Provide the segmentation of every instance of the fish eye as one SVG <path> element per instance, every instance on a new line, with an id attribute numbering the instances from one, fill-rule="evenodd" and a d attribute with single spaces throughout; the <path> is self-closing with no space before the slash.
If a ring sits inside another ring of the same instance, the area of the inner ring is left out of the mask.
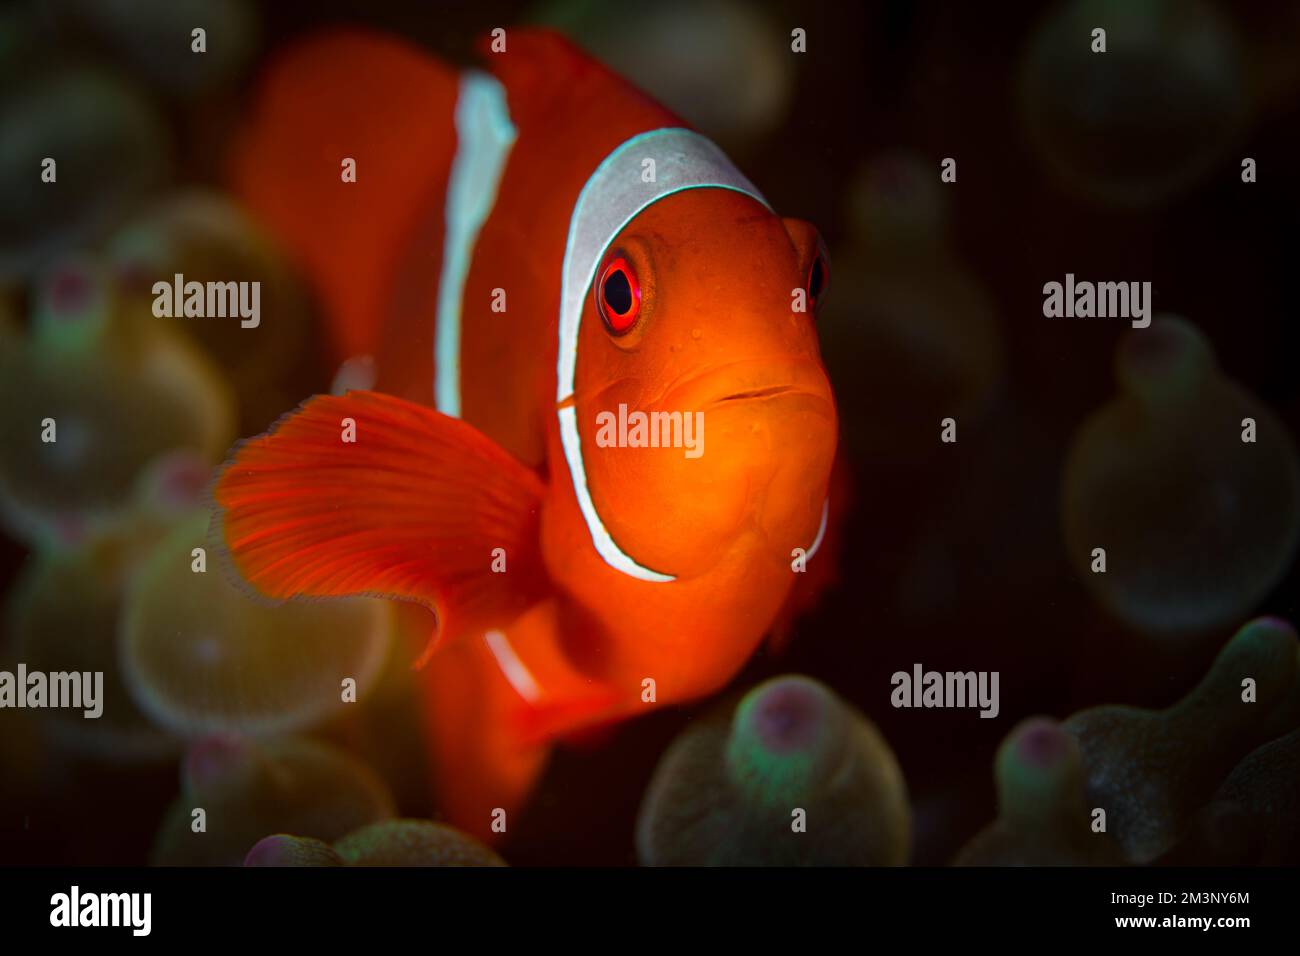
<path id="1" fill-rule="evenodd" d="M 818 313 L 824 300 L 829 284 L 829 265 L 824 253 L 819 252 L 810 266 L 806 284 L 808 298 L 811 311 Z"/>
<path id="2" fill-rule="evenodd" d="M 610 258 L 600 273 L 596 287 L 596 299 L 599 312 L 607 328 L 613 336 L 621 336 L 629 332 L 637 321 L 641 303 L 641 291 L 635 272 L 626 257 L 616 254 Z"/>

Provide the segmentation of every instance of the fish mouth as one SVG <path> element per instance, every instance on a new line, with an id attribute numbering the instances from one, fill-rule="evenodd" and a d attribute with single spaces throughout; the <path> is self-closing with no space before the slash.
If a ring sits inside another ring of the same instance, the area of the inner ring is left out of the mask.
<path id="1" fill-rule="evenodd" d="M 776 385 L 765 387 L 753 388 L 727 395 L 715 400 L 712 404 L 721 404 L 729 402 L 740 402 L 764 399 L 792 393 L 797 391 L 793 385 Z"/>
<path id="2" fill-rule="evenodd" d="M 833 401 L 829 381 L 819 363 L 805 359 L 778 358 L 774 360 L 754 360 L 730 362 L 692 376 L 675 384 L 661 400 L 660 406 L 693 410 L 718 409 L 756 403 L 802 399 L 832 407 Z"/>

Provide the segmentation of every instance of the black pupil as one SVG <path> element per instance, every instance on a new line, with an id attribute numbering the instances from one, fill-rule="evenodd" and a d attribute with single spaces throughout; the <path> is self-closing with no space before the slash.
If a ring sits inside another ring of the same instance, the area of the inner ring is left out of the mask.
<path id="1" fill-rule="evenodd" d="M 810 272 L 808 292 L 811 299 L 815 301 L 820 295 L 823 290 L 824 284 L 824 268 L 820 256 L 814 263 Z"/>
<path id="2" fill-rule="evenodd" d="M 607 305 L 618 315 L 625 315 L 633 306 L 633 295 L 629 279 L 624 269 L 617 269 L 607 276 L 604 283 L 604 297 Z"/>

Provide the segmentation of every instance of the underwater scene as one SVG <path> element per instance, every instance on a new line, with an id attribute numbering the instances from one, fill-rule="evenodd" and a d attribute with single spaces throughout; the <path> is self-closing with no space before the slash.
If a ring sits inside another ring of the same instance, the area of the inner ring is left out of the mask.
<path id="1" fill-rule="evenodd" d="M 1270 867 L 1300 864 L 1300 350 L 1292 232 L 1300 204 L 1300 4 L 1197 0 L 1075 0 L 998 4 L 736 0 L 295 3 L 243 0 L 16 0 L 0 17 L 0 866 L 445 867 Z"/>

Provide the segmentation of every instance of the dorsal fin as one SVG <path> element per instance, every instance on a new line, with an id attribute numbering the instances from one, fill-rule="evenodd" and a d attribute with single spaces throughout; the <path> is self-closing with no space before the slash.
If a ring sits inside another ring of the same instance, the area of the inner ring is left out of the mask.
<path id="1" fill-rule="evenodd" d="M 547 28 L 531 27 L 509 30 L 505 53 L 492 53 L 490 34 L 480 39 L 478 46 L 484 64 L 514 95 L 511 99 L 512 115 L 525 117 L 554 112 L 556 102 L 563 102 L 565 118 L 588 109 L 604 110 L 604 122 L 590 127 L 589 138 L 600 140 L 609 126 L 626 122 L 632 133 L 662 125 L 673 126 L 684 125 L 674 115 L 559 33 Z M 627 136 L 613 132 L 613 145 L 602 144 L 606 151 Z"/>
<path id="2" fill-rule="evenodd" d="M 458 91 L 457 72 L 401 40 L 352 30 L 335 30 L 295 43 L 277 56 L 258 83 L 251 120 L 240 133 L 230 159 L 232 189 L 287 248 L 310 277 L 327 316 L 336 360 L 376 352 L 379 328 L 388 315 L 395 274 L 406 244 L 417 229 L 433 250 L 441 250 L 442 203 L 455 146 L 453 115 Z M 356 160 L 356 182 L 343 182 L 343 160 Z M 429 267 L 437 274 L 438 257 Z"/>

